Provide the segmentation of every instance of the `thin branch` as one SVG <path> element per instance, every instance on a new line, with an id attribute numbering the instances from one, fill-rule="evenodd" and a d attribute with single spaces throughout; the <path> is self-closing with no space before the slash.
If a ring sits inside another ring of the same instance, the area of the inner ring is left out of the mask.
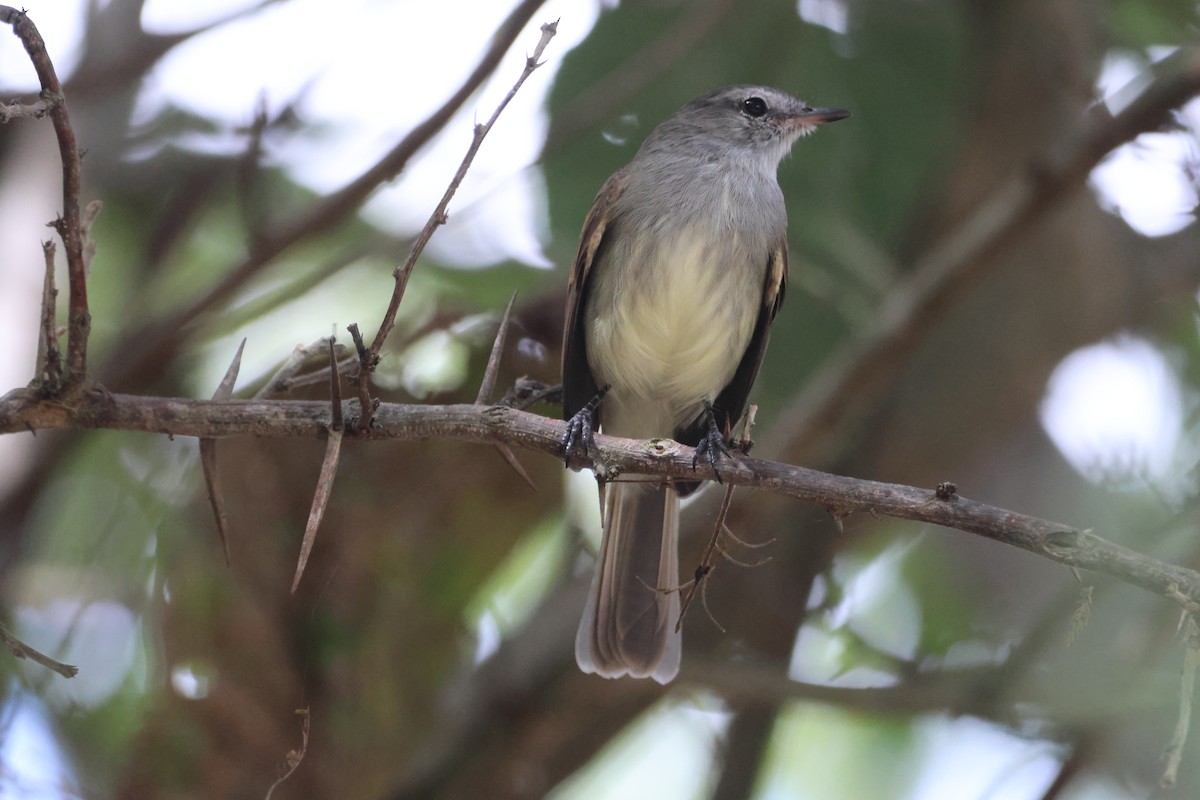
<path id="1" fill-rule="evenodd" d="M 112 348 L 115 355 L 106 372 L 113 371 L 112 383 L 145 382 L 143 373 L 160 369 L 173 361 L 175 353 L 192 332 L 190 326 L 206 313 L 233 298 L 240 289 L 289 248 L 327 232 L 351 216 L 380 185 L 392 180 L 405 169 L 413 155 L 433 139 L 491 75 L 523 29 L 545 0 L 522 0 L 498 28 L 476 66 L 451 97 L 414 128 L 384 156 L 345 186 L 322 199 L 294 218 L 278 225 L 256 241 L 256 249 L 235 266 L 207 292 L 166 320 L 135 330 Z"/>
<path id="2" fill-rule="evenodd" d="M 29 118 L 39 119 L 47 115 L 55 103 L 54 99 L 40 99 L 30 104 L 23 104 L 16 101 L 6 104 L 0 104 L 0 124 L 7 123 L 14 119 Z"/>
<path id="3" fill-rule="evenodd" d="M 1189 616 L 1186 625 L 1187 630 L 1186 641 L 1187 648 L 1182 669 L 1177 724 L 1166 754 L 1167 765 L 1160 780 L 1160 788 L 1172 788 L 1176 782 L 1189 732 L 1197 668 L 1200 663 L 1200 626 Z"/>
<path id="4" fill-rule="evenodd" d="M 37 361 L 38 378 L 49 396 L 55 396 L 62 390 L 62 364 L 58 332 L 56 324 L 58 290 L 54 280 L 56 247 L 50 240 L 43 243 L 44 267 L 44 277 Z"/>
<path id="5" fill-rule="evenodd" d="M 271 800 L 275 790 L 293 774 L 306 755 L 309 738 L 311 717 L 309 707 L 295 710 L 296 715 L 301 717 L 301 728 L 302 742 L 299 750 L 290 750 L 286 757 L 287 769 L 269 788 L 265 796 L 265 800 Z"/>
<path id="6" fill-rule="evenodd" d="M 408 256 L 403 265 L 394 270 L 395 287 L 387 309 L 367 356 L 363 357 L 358 379 L 361 391 L 369 375 L 378 363 L 381 350 L 394 325 L 409 279 L 417 261 L 436 230 L 446 222 L 448 206 L 470 167 L 484 140 L 504 110 L 528 78 L 542 64 L 539 60 L 546 47 L 557 32 L 557 21 L 541 25 L 541 36 L 531 56 L 527 57 L 523 71 L 484 125 L 475 125 L 473 140 L 443 195 L 424 226 L 413 242 Z M 370 424 L 371 412 L 368 405 L 359 420 L 359 429 L 365 429 Z"/>
<path id="7" fill-rule="evenodd" d="M 62 87 L 40 34 L 25 12 L 6 6 L 0 6 L 0 21 L 10 25 L 28 54 L 40 81 L 42 99 L 51 105 L 48 111 L 56 135 L 62 164 L 63 190 L 62 216 L 53 223 L 63 242 L 67 261 L 69 298 L 67 366 L 72 380 L 83 380 L 87 370 L 87 347 L 91 321 L 88 305 L 80 206 L 81 162 Z"/>
<path id="8" fill-rule="evenodd" d="M 1 625 L 0 627 L 0 642 L 7 646 L 13 655 L 18 658 L 27 658 L 50 669 L 66 678 L 74 678 L 78 673 L 78 667 L 60 662 L 27 645 Z"/>
<path id="9" fill-rule="evenodd" d="M 974 501 L 955 493 L 950 500 L 939 500 L 935 490 L 838 476 L 801 467 L 739 456 L 722 464 L 722 477 L 728 485 L 752 487 L 850 513 L 863 512 L 953 528 L 1017 547 L 1068 566 L 1100 572 L 1177 602 L 1200 602 L 1200 573 L 1141 554 L 1082 529 Z M 314 401 L 209 401 L 135 396 L 93 392 L 71 405 L 45 400 L 30 390 L 16 390 L 0 399 L 0 434 L 45 429 L 113 429 L 185 436 L 259 436 L 319 439 L 331 437 L 329 403 Z M 448 439 L 492 445 L 497 442 L 558 457 L 566 423 L 501 406 L 381 404 L 375 415 L 380 423 L 364 432 L 348 427 L 346 438 L 368 441 Z M 693 448 L 665 439 L 642 441 L 596 435 L 596 459 L 607 471 L 688 480 L 697 479 Z M 570 460 L 573 468 L 593 468 L 592 459 L 580 453 Z"/>

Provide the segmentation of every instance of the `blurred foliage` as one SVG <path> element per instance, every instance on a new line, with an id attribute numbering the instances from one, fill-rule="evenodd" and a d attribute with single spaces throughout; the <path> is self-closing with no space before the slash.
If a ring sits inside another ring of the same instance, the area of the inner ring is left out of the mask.
<path id="1" fill-rule="evenodd" d="M 100 654 L 72 647 L 72 625 L 27 612 L 118 605 L 136 621 L 134 665 L 99 703 L 81 702 L 28 664 L 0 660 L 6 698 L 44 697 L 82 797 L 262 797 L 300 736 L 295 708 L 312 708 L 313 737 L 303 764 L 275 797 L 463 797 L 618 796 L 616 773 L 650 781 L 647 796 L 917 798 L 927 771 L 957 760 L 964 773 L 998 740 L 1014 763 L 1071 761 L 1061 798 L 1143 797 L 1152 790 L 1177 709 L 1177 610 L 1137 589 L 1081 575 L 1096 590 L 1088 624 L 1066 647 L 1080 586 L 1065 569 L 985 540 L 858 515 L 837 531 L 824 510 L 740 491 L 730 526 L 763 549 L 732 548 L 749 567 L 721 563 L 687 622 L 684 675 L 668 689 L 578 675 L 570 648 L 590 564 L 577 513 L 565 513 L 560 463 L 518 453 L 538 488 L 535 493 L 489 448 L 442 441 L 347 446 L 315 552 L 297 594 L 288 593 L 323 449 L 318 441 L 223 440 L 218 454 L 233 526 L 232 565 L 224 565 L 191 441 L 95 432 L 39 435 L 3 488 L 3 613 L 30 642 L 97 674 Z M 912 262 L 1014 169 L 1073 140 L 1091 108 L 1105 50 L 1194 43 L 1198 21 L 1194 1 L 823 2 L 846 13 L 844 33 L 806 22 L 785 0 L 639 1 L 604 6 L 592 32 L 571 52 L 546 52 L 559 67 L 547 99 L 549 145 L 541 162 L 550 214 L 544 243 L 553 271 L 508 262 L 479 270 L 422 259 L 413 277 L 381 375 L 384 401 L 473 402 L 499 312 L 515 289 L 520 297 L 497 394 L 521 376 L 556 382 L 563 291 L 581 223 L 599 187 L 656 124 L 698 93 L 728 82 L 773 84 L 855 116 L 799 144 L 779 173 L 790 211 L 791 287 L 753 398 L 762 408 L 755 437 L 763 442 L 812 376 L 873 322 Z M 1065 198 L 914 332 L 920 343 L 869 407 L 813 467 L 920 486 L 953 477 L 965 495 L 1085 527 L 1179 564 L 1200 565 L 1194 534 L 1200 344 L 1195 305 L 1196 225 L 1160 242 L 1138 236 L 1081 190 Z M 202 154 L 179 143 L 221 126 L 174 108 L 133 130 L 130 94 L 151 67 L 148 39 L 133 27 L 104 28 L 138 8 L 133 0 L 93 8 L 88 53 L 131 54 L 126 70 L 82 75 L 67 90 L 87 151 L 87 196 L 104 199 L 91 290 L 94 377 L 115 391 L 208 396 L 243 335 L 250 338 L 240 387 L 260 386 L 292 350 L 357 321 L 371 335 L 408 244 L 353 215 L 288 248 L 225 302 L 174 323 L 279 227 L 322 200 L 269 159 L 250 170 L 243 155 Z M 1186 391 L 1177 498 L 1144 480 L 1139 487 L 1087 484 L 1049 444 L 1037 416 L 1048 374 L 1075 347 L 1127 331 L 1167 352 Z M 799 676 L 846 690 L 913 685 L 912 707 L 850 694 L 812 700 Z M 712 492 L 685 511 L 684 576 L 712 526 Z M 33 150 L 11 123 L 0 130 L 0 185 L 15 180 Z M 307 129 L 302 105 L 266 125 L 266 152 Z M 1177 792 L 1190 797 L 1200 785 L 1200 755 L 1190 746 Z M 659 785 L 674 752 L 696 770 L 686 781 Z M 1053 776 L 1001 796 L 1039 798 Z M 326 385 L 301 386 L 290 397 L 325 400 Z M 402 380 L 419 359 L 438 380 Z M 191 695 L 177 686 L 177 670 L 198 679 Z"/>

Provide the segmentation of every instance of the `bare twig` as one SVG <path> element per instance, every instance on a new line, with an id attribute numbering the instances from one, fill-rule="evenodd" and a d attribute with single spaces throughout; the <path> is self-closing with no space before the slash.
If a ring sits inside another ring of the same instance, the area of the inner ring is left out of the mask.
<path id="1" fill-rule="evenodd" d="M 116 375 L 112 383 L 144 381 L 146 373 L 155 371 L 172 362 L 175 353 L 193 332 L 192 324 L 212 309 L 230 300 L 247 283 L 284 252 L 298 243 L 327 232 L 353 214 L 378 187 L 401 173 L 415 154 L 437 135 L 494 71 L 519 34 L 545 0 L 521 0 L 496 31 L 476 66 L 451 97 L 414 128 L 384 156 L 341 189 L 330 194 L 292 219 L 277 226 L 256 239 L 256 249 L 230 270 L 215 286 L 167 320 L 153 326 L 152 334 L 144 328 L 133 331 L 112 348 L 119 355 L 105 368 Z"/>
<path id="2" fill-rule="evenodd" d="M 523 71 L 486 123 L 476 125 L 472 142 L 446 190 L 424 226 L 415 239 L 405 262 L 394 271 L 395 287 L 386 312 L 370 349 L 369 356 L 363 358 L 358 378 L 361 388 L 377 364 L 383 346 L 392 329 L 413 268 L 437 228 L 446 223 L 448 206 L 470 167 L 484 140 L 504 110 L 528 78 L 541 64 L 539 58 L 557 31 L 557 21 L 541 25 L 541 36 L 531 56 L 527 57 Z M 359 423 L 360 430 L 369 426 L 371 415 L 369 408 L 365 408 Z"/>
<path id="3" fill-rule="evenodd" d="M 81 164 L 75 134 L 72 127 L 63 90 L 40 33 L 25 12 L 6 6 L 0 6 L 0 21 L 10 25 L 28 54 L 40 81 L 42 99 L 50 105 L 48 112 L 57 138 L 62 165 L 63 187 L 63 201 L 62 216 L 52 224 L 63 240 L 68 270 L 68 335 L 67 366 L 72 381 L 83 380 L 87 370 L 87 345 L 91 321 L 88 305 L 80 207 Z"/>
<path id="4" fill-rule="evenodd" d="M 684 617 L 696 593 L 700 590 L 713 568 L 713 555 L 717 550 L 719 541 L 731 503 L 734 487 L 730 485 L 725 488 L 725 493 L 717 517 L 713 532 L 704 550 L 699 564 L 694 573 L 694 579 L 688 586 L 682 597 L 679 616 L 675 625 L 676 633 L 681 629 Z"/>
<path id="5" fill-rule="evenodd" d="M 744 456 L 722 464 L 722 477 L 728 485 L 752 487 L 832 508 L 912 520 L 956 529 L 1017 547 L 1065 565 L 1109 575 L 1169 599 L 1200 600 L 1200 573 L 1146 556 L 1102 538 L 1091 531 L 980 503 L 956 494 L 952 503 L 937 499 L 934 490 L 851 478 Z M 329 436 L 327 401 L 209 401 L 108 394 L 86 395 L 70 405 L 43 399 L 35 392 L 17 389 L 0 399 L 0 434 L 45 429 L 111 429 L 183 436 L 252 436 L 322 438 Z M 381 404 L 376 413 L 380 423 L 364 432 L 348 426 L 345 434 L 352 439 L 405 441 L 447 439 L 491 445 L 497 442 L 558 457 L 566 423 L 501 406 Z M 600 435 L 595 436 L 596 448 L 592 455 L 576 454 L 569 465 L 576 468 L 592 467 L 594 460 L 625 473 L 687 480 L 694 475 L 692 448 L 662 438 L 647 442 Z"/>
<path id="6" fill-rule="evenodd" d="M 206 484 L 208 496 L 214 515 L 226 565 L 231 563 L 227 514 L 225 508 L 223 491 L 216 459 L 216 451 L 217 443 L 215 438 L 204 437 L 199 440 L 200 461 Z M 231 398 L 240 368 L 240 364 L 246 342 L 243 338 L 222 380 L 213 395 L 213 400 L 226 400 Z"/>
<path id="7" fill-rule="evenodd" d="M 48 396 L 55 396 L 62 390 L 62 364 L 58 333 L 56 323 L 58 291 L 54 280 L 56 246 L 51 242 L 46 240 L 43 244 L 44 264 L 44 278 L 41 311 L 41 323 L 39 332 L 37 362 L 38 378 Z"/>
<path id="8" fill-rule="evenodd" d="M 1165 756 L 1167 763 L 1160 781 L 1161 788 L 1170 788 L 1175 785 L 1189 731 L 1197 668 L 1200 663 L 1200 627 L 1190 615 L 1187 622 L 1186 650 L 1181 678 L 1177 724 Z"/>
<path id="9" fill-rule="evenodd" d="M 43 98 L 30 104 L 22 104 L 16 101 L 6 104 L 0 104 L 0 124 L 7 123 L 12 120 L 23 118 L 34 118 L 39 119 L 47 115 L 55 103 L 54 99 Z"/>
<path id="10" fill-rule="evenodd" d="M 27 658 L 50 669 L 66 678 L 74 678 L 78 673 L 78 667 L 60 662 L 27 645 L 1 625 L 0 628 L 0 639 L 16 658 Z"/>
<path id="11" fill-rule="evenodd" d="M 287 768 L 285 772 L 270 786 L 264 800 L 270 800 L 275 790 L 292 775 L 302 761 L 306 754 L 310 730 L 310 709 L 306 707 L 295 711 L 296 715 L 301 717 L 301 726 L 302 742 L 299 750 L 289 750 L 286 757 Z"/>
<path id="12" fill-rule="evenodd" d="M 731 504 L 734 486 L 726 486 L 725 494 L 718 512 L 713 532 L 702 554 L 700 562 L 695 570 L 693 581 L 686 587 L 686 593 L 682 597 L 680 612 L 675 628 L 677 633 L 681 628 L 683 619 L 697 591 L 702 590 L 704 584 L 714 568 L 713 559 L 714 553 L 719 552 L 729 558 L 720 545 L 720 538 L 729 531 L 725 524 Z M 743 420 L 742 430 L 737 449 L 744 454 L 748 453 L 751 447 L 751 433 L 756 420 L 758 405 L 752 404 L 747 407 Z M 717 624 L 710 611 L 708 616 Z"/>

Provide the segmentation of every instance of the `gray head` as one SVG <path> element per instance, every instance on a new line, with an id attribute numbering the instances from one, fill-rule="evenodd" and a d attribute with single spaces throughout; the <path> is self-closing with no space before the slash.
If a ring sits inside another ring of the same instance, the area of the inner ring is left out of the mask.
<path id="1" fill-rule="evenodd" d="M 658 127 L 646 141 L 644 149 L 657 149 L 667 140 L 677 145 L 684 141 L 703 150 L 719 150 L 735 157 L 765 159 L 773 169 L 786 154 L 797 139 L 813 132 L 818 126 L 851 116 L 848 111 L 832 108 L 816 108 L 779 90 L 768 87 L 749 85 L 739 85 L 717 89 L 695 99 Z"/>

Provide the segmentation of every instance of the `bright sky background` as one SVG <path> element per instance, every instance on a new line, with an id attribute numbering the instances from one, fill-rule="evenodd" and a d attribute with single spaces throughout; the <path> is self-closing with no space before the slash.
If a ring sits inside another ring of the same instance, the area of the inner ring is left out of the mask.
<path id="1" fill-rule="evenodd" d="M 290 0 L 177 47 L 156 69 L 136 105 L 135 119 L 148 119 L 168 101 L 221 122 L 225 129 L 187 144 L 207 151 L 240 152 L 245 140 L 234 131 L 248 122 L 261 96 L 272 109 L 297 100 L 314 130 L 271 154 L 303 183 L 322 193 L 342 185 L 378 157 L 461 82 L 511 3 L 494 0 L 348 0 L 338 5 L 338 27 L 355 35 L 332 37 L 321 21 L 331 13 L 328 2 Z M 451 209 L 451 226 L 433 240 L 430 254 L 471 267 L 513 258 L 535 266 L 548 266 L 541 244 L 546 230 L 545 191 L 534 163 L 546 131 L 545 97 L 564 54 L 587 35 L 605 3 L 551 0 L 523 34 L 489 85 L 395 184 L 376 194 L 364 212 L 369 220 L 393 232 L 412 232 L 421 226 L 469 143 L 473 121 L 488 116 L 518 73 L 543 21 L 562 17 L 544 67 L 528 82 L 490 136 Z M 1130 465 L 1143 479 L 1161 480 L 1172 471 L 1188 410 L 1169 355 L 1145 340 L 1124 336 L 1080 349 L 1064 360 L 1050 381 L 1041 412 L 1046 431 L 1068 460 L 1090 480 L 1110 479 L 1113 466 Z M 622 787 L 656 787 L 660 797 L 698 793 L 724 722 L 718 703 L 710 698 L 699 704 L 664 704 L 611 746 L 607 759 L 588 767 L 555 794 L 557 798 L 622 797 Z M 932 718 L 922 724 L 924 768 L 911 796 L 921 800 L 982 798 L 1018 800 L 1039 796 L 1058 762 L 1044 744 L 1019 739 L 982 722 Z M 1196 142 L 1183 132 L 1147 134 L 1109 156 L 1089 179 L 1098 202 L 1145 236 L 1164 236 L 1193 223 L 1197 196 L 1183 164 L 1197 159 Z M 22 798 L 60 797 L 55 784 L 70 773 L 51 741 L 41 702 L 27 696 L 3 710 L 12 723 L 0 744 L 0 796 Z M 920 623 L 905 588 L 882 560 L 904 558 L 904 551 L 889 549 L 878 564 L 847 565 L 846 616 L 866 619 L 858 635 L 887 637 L 884 647 L 904 652 L 918 639 Z M 104 631 L 110 669 L 92 667 L 79 676 L 70 698 L 51 696 L 46 701 L 91 704 L 108 696 L 135 665 L 138 625 L 128 608 L 97 602 L 83 630 Z M 27 226 L 20 214 L 0 213 L 0 285 L 17 288 L 0 294 L 0 328 L 6 341 L 24 341 L 30 323 L 18 306 L 28 307 L 28 256 L 5 251 L 6 225 Z M 143 22 L 152 33 L 179 32 L 223 17 L 251 4 L 237 0 L 149 0 Z M 71 70 L 83 0 L 29 0 L 28 7 L 64 74 Z M 1147 64 L 1167 53 L 1111 53 L 1097 90 L 1115 111 L 1135 95 Z M 20 631 L 34 646 L 52 644 L 78 609 L 52 605 L 19 609 Z M 798 644 L 792 674 L 810 680 L 836 680 L 821 661 L 833 644 L 808 628 Z M 843 0 L 798 0 L 798 11 L 809 21 L 844 34 L 850 10 Z M 32 77 L 25 54 L 11 36 L 0 43 L 0 75 Z M 173 683 L 184 696 L 201 697 L 208 677 L 185 665 L 173 673 Z M 6 388 L 26 382 L 33 354 L 0 363 L 0 380 Z M 27 202 L 46 182 L 30 180 L 20 198 L 0 186 L 0 212 Z M 793 796 L 786 775 L 760 788 L 762 798 Z M 871 609 L 891 609 L 886 625 L 871 627 Z M 0 481 L 4 464 L 17 444 L 0 440 Z M 1185 111 L 1192 125 L 1200 128 L 1200 102 Z M 868 684 L 885 678 L 867 671 L 851 678 Z M 1093 797 L 1118 797 L 1113 787 L 1099 787 Z M 380 115 L 379 92 L 394 93 Z M 357 80 L 364 73 L 382 77 L 367 84 Z M 420 74 L 419 82 L 387 78 Z M 95 647 L 80 637 L 73 647 Z"/>

